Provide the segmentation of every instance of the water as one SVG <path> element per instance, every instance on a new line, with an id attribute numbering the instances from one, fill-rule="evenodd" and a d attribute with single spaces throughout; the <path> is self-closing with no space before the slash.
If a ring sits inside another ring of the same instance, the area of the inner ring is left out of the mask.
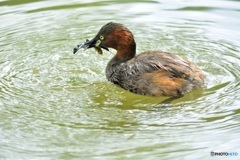
<path id="1" fill-rule="evenodd" d="M 212 159 L 210 152 L 237 152 L 239 155 L 230 159 L 239 158 L 240 152 L 239 124 L 240 120 L 240 40 L 239 1 L 214 0 L 210 1 L 183 1 L 179 0 L 169 1 L 154 0 L 138 1 L 133 0 L 123 1 L 71 0 L 66 1 L 8 0 L 0 0 L 0 96 L 0 159 L 43 159 L 167 159 Z M 104 69 L 115 51 L 105 52 L 100 57 L 93 49 L 86 52 L 79 51 L 76 55 L 72 54 L 72 48 L 81 41 L 92 38 L 102 25 L 110 21 L 124 23 L 135 35 L 138 53 L 151 49 L 157 49 L 176 53 L 196 63 L 204 72 L 208 76 L 205 90 L 196 90 L 190 93 L 168 105 L 161 104 L 165 97 L 147 97 L 133 94 L 123 90 L 106 81 Z M 218 156 L 213 159 L 225 159 L 230 157 Z"/>

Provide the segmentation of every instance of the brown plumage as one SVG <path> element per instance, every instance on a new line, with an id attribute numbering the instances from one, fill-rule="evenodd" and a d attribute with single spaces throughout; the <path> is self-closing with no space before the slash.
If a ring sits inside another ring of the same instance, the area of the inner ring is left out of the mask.
<path id="1" fill-rule="evenodd" d="M 184 93 L 203 86 L 205 77 L 201 70 L 195 66 L 192 62 L 186 60 L 175 54 L 166 52 L 156 51 L 147 51 L 140 54 L 136 56 L 136 46 L 135 41 L 133 35 L 124 25 L 117 23 L 110 22 L 103 26 L 98 33 L 92 40 L 88 41 L 88 40 L 83 44 L 78 46 L 77 50 L 75 49 L 74 53 L 80 48 L 84 48 L 87 49 L 93 47 L 97 49 L 98 53 L 102 53 L 101 48 L 108 50 L 108 48 L 113 48 L 117 50 L 116 54 L 110 61 L 107 66 L 106 71 L 106 76 L 109 81 L 131 92 L 143 95 L 156 96 L 164 96 L 179 97 L 184 95 Z"/>

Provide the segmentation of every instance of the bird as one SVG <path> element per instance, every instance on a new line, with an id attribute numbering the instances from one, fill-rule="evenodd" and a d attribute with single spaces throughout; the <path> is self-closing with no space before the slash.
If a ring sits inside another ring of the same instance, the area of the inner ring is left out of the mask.
<path id="1" fill-rule="evenodd" d="M 136 45 L 133 33 L 123 24 L 114 22 L 108 22 L 107 24 L 103 25 L 95 37 L 90 40 L 87 39 L 84 43 L 78 45 L 73 51 L 74 55 L 79 49 L 84 49 L 95 48 L 98 53 L 102 55 L 102 49 L 109 51 L 109 48 L 115 49 L 116 53 L 108 63 L 105 71 L 107 80 L 116 85 L 130 92 L 147 96 L 161 96 L 174 97 L 176 98 L 184 96 L 184 94 L 198 88 L 202 88 L 204 86 L 206 77 L 203 72 L 193 63 L 188 60 L 183 58 L 176 54 L 168 52 L 155 50 L 146 51 L 136 55 Z"/>

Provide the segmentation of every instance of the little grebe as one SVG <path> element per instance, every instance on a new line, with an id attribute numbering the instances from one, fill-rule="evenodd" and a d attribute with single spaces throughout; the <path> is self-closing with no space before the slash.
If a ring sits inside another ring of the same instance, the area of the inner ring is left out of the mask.
<path id="1" fill-rule="evenodd" d="M 156 51 L 147 51 L 140 54 L 136 56 L 136 46 L 133 34 L 122 24 L 117 23 L 109 22 L 101 28 L 97 35 L 91 40 L 86 40 L 86 42 L 76 47 L 73 52 L 75 53 L 81 48 L 87 49 L 94 47 L 99 54 L 103 54 L 101 48 L 108 50 L 108 47 L 116 50 L 117 52 L 115 56 L 110 60 L 106 68 L 106 76 L 109 81 L 131 92 L 143 95 L 156 96 L 163 96 L 180 97 L 184 95 L 184 93 L 203 86 L 205 76 L 199 68 L 195 66 L 192 62 L 186 60 L 175 54 L 166 52 Z"/>

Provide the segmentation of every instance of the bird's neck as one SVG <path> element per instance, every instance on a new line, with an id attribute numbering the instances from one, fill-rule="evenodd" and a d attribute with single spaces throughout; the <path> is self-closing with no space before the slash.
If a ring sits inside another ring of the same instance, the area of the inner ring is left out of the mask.
<path id="1" fill-rule="evenodd" d="M 122 63 L 127 61 L 135 57 L 136 53 L 136 44 L 134 40 L 135 39 L 131 39 L 127 41 L 119 41 L 120 43 L 119 42 L 116 48 L 115 48 L 117 51 L 116 55 L 111 59 L 116 61 L 117 62 L 118 62 Z"/>
<path id="2" fill-rule="evenodd" d="M 117 52 L 116 54 L 109 62 L 106 69 L 106 75 L 108 80 L 113 81 L 115 73 L 116 74 L 118 74 L 118 70 L 119 71 L 122 69 L 120 68 L 125 66 L 121 64 L 123 64 L 124 63 L 135 57 L 136 53 L 136 45 L 134 41 L 132 42 L 134 43 L 127 43 L 127 45 L 121 45 L 120 47 L 116 48 Z"/>

